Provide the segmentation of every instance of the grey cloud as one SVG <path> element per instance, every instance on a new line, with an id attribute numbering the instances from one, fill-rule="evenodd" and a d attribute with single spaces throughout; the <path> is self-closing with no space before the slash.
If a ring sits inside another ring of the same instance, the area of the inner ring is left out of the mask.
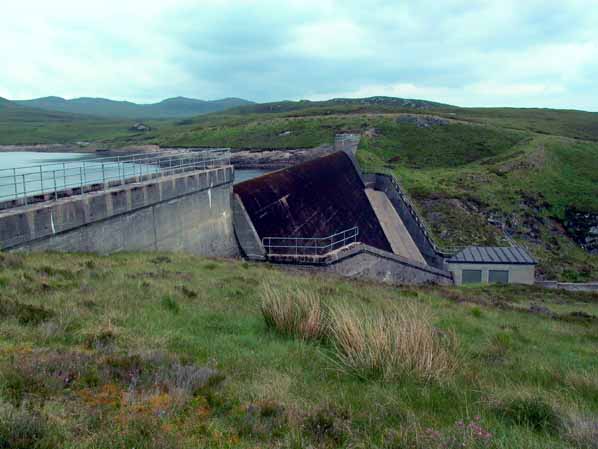
<path id="1" fill-rule="evenodd" d="M 261 101 L 363 92 L 381 94 L 401 92 L 400 86 L 411 86 L 409 92 L 434 95 L 433 100 L 485 105 L 511 103 L 519 105 L 598 108 L 598 101 L 580 92 L 597 89 L 590 83 L 598 72 L 591 56 L 598 57 L 598 49 L 586 46 L 598 41 L 597 16 L 592 0 L 549 1 L 496 0 L 492 1 L 438 0 L 378 0 L 367 2 L 353 0 L 225 1 L 208 0 L 200 3 L 176 0 L 149 12 L 137 21 L 118 12 L 118 1 L 107 0 L 114 13 L 108 12 L 95 21 L 93 14 L 40 14 L 35 21 L 47 34 L 33 30 L 36 39 L 25 39 L 25 33 L 10 27 L 0 31 L 0 40 L 19 39 L 30 46 L 19 53 L 12 51 L 15 73 L 0 73 L 0 96 L 71 95 L 98 95 L 150 101 L 173 95 L 184 95 L 210 99 L 227 96 L 239 96 Z M 561 67 L 545 56 L 554 46 L 565 63 Z M 36 53 L 33 44 L 46 38 L 43 54 Z M 481 92 L 480 85 L 495 86 L 498 93 Z M 548 92 L 544 97 L 524 92 Z M 127 8 L 127 14 L 134 14 L 135 8 Z M 562 47 L 572 48 L 569 56 Z"/>

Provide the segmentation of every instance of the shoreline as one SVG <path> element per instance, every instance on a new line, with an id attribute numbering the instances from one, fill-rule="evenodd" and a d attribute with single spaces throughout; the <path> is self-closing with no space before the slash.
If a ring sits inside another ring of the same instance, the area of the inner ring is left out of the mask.
<path id="1" fill-rule="evenodd" d="M 314 148 L 270 149 L 231 149 L 231 164 L 238 169 L 254 169 L 277 170 L 285 168 L 333 153 L 334 145 L 321 145 Z M 103 149 L 97 144 L 90 143 L 85 145 L 77 144 L 47 144 L 25 145 L 0 145 L 0 153 L 13 152 L 32 152 L 49 154 L 54 153 L 71 153 L 94 154 L 107 157 L 157 152 L 176 148 L 162 147 L 155 145 L 147 145 L 131 146 L 120 148 Z M 176 149 L 184 150 L 195 147 L 177 148 Z"/>

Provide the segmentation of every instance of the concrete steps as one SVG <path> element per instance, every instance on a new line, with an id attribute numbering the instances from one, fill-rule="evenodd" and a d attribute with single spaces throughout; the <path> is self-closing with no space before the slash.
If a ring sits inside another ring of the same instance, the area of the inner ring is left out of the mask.
<path id="1" fill-rule="evenodd" d="M 386 237 L 390 244 L 393 252 L 395 254 L 420 263 L 426 264 L 425 260 L 401 219 L 387 196 L 384 192 L 374 190 L 366 187 L 365 192 L 384 232 Z"/>

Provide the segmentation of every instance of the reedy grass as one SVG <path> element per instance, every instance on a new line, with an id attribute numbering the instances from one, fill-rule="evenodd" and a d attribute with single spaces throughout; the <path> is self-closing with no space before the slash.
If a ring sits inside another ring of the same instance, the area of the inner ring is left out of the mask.
<path id="1" fill-rule="evenodd" d="M 405 376 L 411 376 L 424 381 L 443 381 L 451 377 L 458 366 L 457 348 L 458 344 L 455 335 L 451 333 L 443 333 L 434 328 L 429 310 L 422 306 L 406 303 L 399 306 L 392 307 L 387 310 L 377 309 L 369 311 L 362 309 L 354 309 L 341 305 L 331 307 L 329 331 L 330 339 L 335 350 L 333 357 L 340 370 L 352 373 L 362 378 L 379 377 L 385 380 L 395 380 Z"/>
<path id="2" fill-rule="evenodd" d="M 267 326 L 284 335 L 309 340 L 315 340 L 323 338 L 326 334 L 326 321 L 324 317 L 324 310 L 321 299 L 315 292 L 299 289 L 287 289 L 276 287 L 267 282 L 262 285 L 262 298 L 261 309 Z"/>
<path id="3" fill-rule="evenodd" d="M 380 378 L 388 380 L 411 375 L 422 381 L 441 381 L 451 376 L 457 367 L 457 340 L 454 334 L 438 331 L 432 324 L 432 316 L 426 306 L 407 303 L 395 307 L 366 309 L 355 307 L 341 301 L 333 304 L 324 302 L 317 292 L 300 289 L 284 289 L 265 282 L 262 288 L 262 298 L 261 309 L 267 326 L 283 335 L 308 340 L 325 341 L 332 349 L 330 359 L 341 372 L 349 373 L 361 378 Z"/>

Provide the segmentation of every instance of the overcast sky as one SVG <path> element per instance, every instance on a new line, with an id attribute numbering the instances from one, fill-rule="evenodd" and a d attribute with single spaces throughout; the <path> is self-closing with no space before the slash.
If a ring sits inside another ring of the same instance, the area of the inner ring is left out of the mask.
<path id="1" fill-rule="evenodd" d="M 598 111 L 598 0 L 363 0 L 260 0 L 112 0 L 92 1 L 70 0 L 16 0 L 3 3 L 0 32 L 0 97 L 22 99 L 53 95 L 69 98 L 88 96 L 151 102 L 174 96 L 213 99 L 235 96 L 261 102 L 285 99 L 320 99 L 382 95 L 427 99 L 464 106 L 531 106 L 569 108 Z"/>

